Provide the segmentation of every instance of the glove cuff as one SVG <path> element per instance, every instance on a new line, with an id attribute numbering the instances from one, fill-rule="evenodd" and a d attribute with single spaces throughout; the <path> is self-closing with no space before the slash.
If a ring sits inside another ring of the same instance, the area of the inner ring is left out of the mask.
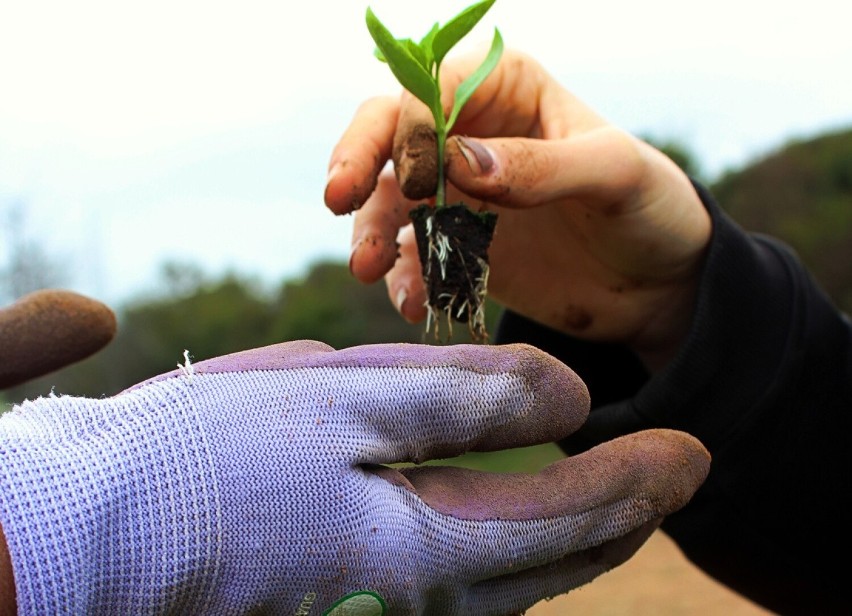
<path id="1" fill-rule="evenodd" d="M 209 450 L 199 418 L 179 387 L 164 383 L 153 389 L 103 400 L 51 396 L 22 404 L 0 418 L 0 516 L 13 564 L 19 613 L 83 614 L 88 613 L 204 613 L 205 606 L 194 603 L 211 596 L 210 589 L 217 578 L 221 532 L 221 515 Z"/>

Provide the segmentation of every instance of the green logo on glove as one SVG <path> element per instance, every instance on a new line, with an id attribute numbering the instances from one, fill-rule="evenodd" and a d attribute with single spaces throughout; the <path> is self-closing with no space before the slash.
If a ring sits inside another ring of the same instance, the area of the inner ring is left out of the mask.
<path id="1" fill-rule="evenodd" d="M 387 607 L 385 602 L 380 595 L 370 591 L 358 591 L 345 596 L 338 600 L 330 609 L 325 612 L 323 616 L 382 616 L 386 613 Z"/>

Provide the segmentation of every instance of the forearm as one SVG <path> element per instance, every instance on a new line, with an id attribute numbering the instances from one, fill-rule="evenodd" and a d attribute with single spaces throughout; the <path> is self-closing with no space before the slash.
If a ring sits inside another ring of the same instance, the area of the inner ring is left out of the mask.
<path id="1" fill-rule="evenodd" d="M 682 426 L 698 437 L 713 451 L 715 471 L 689 510 L 671 517 L 665 527 L 687 554 L 710 574 L 774 610 L 792 614 L 834 613 L 842 599 L 841 581 L 828 556 L 836 549 L 836 530 L 845 524 L 841 510 L 830 502 L 831 495 L 847 481 L 848 463 L 837 435 L 848 413 L 852 367 L 849 362 L 850 327 L 793 253 L 776 241 L 759 237 L 750 238 L 716 212 L 721 232 L 705 274 L 705 293 L 699 300 L 696 325 L 679 358 L 659 382 L 652 380 L 636 398 L 635 407 L 653 421 Z"/>
<path id="2" fill-rule="evenodd" d="M 516 316 L 509 316 L 502 341 L 524 333 L 536 335 L 546 349 L 576 369 L 588 384 L 594 409 L 580 437 L 564 443 L 573 452 L 613 436 L 653 426 L 682 429 L 700 438 L 714 456 L 709 479 L 690 505 L 663 524 L 685 552 L 708 572 L 760 602 L 794 613 L 809 607 L 798 603 L 803 596 L 817 595 L 829 605 L 837 598 L 837 580 L 825 561 L 833 530 L 840 527 L 840 509 L 825 503 L 827 496 L 841 484 L 849 463 L 844 461 L 835 435 L 850 401 L 850 329 L 791 252 L 773 241 L 749 237 L 721 213 L 706 193 L 704 197 L 714 217 L 714 236 L 703 273 L 693 326 L 677 356 L 663 371 L 651 377 L 627 347 L 594 345 L 549 332 L 545 335 Z"/>

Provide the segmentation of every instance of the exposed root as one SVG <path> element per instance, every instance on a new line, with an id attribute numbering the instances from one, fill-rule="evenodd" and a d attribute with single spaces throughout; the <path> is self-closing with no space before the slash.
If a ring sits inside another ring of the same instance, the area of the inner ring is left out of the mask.
<path id="1" fill-rule="evenodd" d="M 432 257 L 434 254 L 441 270 L 441 279 L 446 280 L 447 262 L 452 249 L 449 236 L 439 231 L 434 231 L 432 225 L 433 217 L 426 218 L 426 226 L 428 241 L 427 275 L 431 272 Z"/>
<path id="2" fill-rule="evenodd" d="M 475 280 L 470 280 L 473 291 L 473 302 L 466 298 L 459 302 L 459 295 L 446 293 L 439 295 L 439 305 L 443 307 L 426 302 L 427 315 L 425 333 L 428 334 L 434 327 L 434 339 L 440 341 L 441 321 L 446 322 L 447 332 L 446 341 L 452 340 L 453 332 L 453 321 L 466 321 L 469 333 L 474 342 L 486 343 L 489 338 L 485 321 L 485 300 L 487 293 L 487 285 L 490 267 L 484 260 L 478 258 L 480 269 L 483 274 Z"/>
<path id="3" fill-rule="evenodd" d="M 496 220 L 494 215 L 484 218 L 482 214 L 474 214 L 462 206 L 449 206 L 447 210 L 431 211 L 429 207 L 424 205 L 412 211 L 412 219 L 415 223 L 419 256 L 423 268 L 422 273 L 427 292 L 426 308 L 427 314 L 425 336 L 433 332 L 435 340 L 440 341 L 445 330 L 447 342 L 453 337 L 453 321 L 466 323 L 472 340 L 481 343 L 489 341 L 485 321 L 485 303 L 489 273 L 487 250 Z"/>

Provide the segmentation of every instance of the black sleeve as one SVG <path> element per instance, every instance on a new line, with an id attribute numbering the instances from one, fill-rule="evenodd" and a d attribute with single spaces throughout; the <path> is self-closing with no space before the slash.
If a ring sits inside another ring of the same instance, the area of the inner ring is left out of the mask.
<path id="1" fill-rule="evenodd" d="M 589 386 L 594 409 L 582 431 L 561 444 L 570 455 L 617 436 L 642 429 L 660 427 L 683 430 L 699 438 L 713 455 L 709 477 L 688 506 L 664 520 L 663 529 L 676 541 L 687 557 L 709 574 L 757 603 L 781 614 L 819 614 L 852 613 L 845 589 L 850 541 L 846 505 L 850 472 L 846 443 L 850 438 L 848 415 L 852 409 L 852 324 L 835 308 L 789 248 L 774 239 L 747 234 L 719 209 L 705 189 L 697 188 L 713 220 L 713 236 L 704 267 L 694 320 L 688 337 L 675 359 L 660 373 L 650 376 L 626 347 L 583 342 L 550 330 L 510 312 L 504 313 L 496 337 L 496 343 L 523 341 L 539 346 L 576 370 Z"/>

